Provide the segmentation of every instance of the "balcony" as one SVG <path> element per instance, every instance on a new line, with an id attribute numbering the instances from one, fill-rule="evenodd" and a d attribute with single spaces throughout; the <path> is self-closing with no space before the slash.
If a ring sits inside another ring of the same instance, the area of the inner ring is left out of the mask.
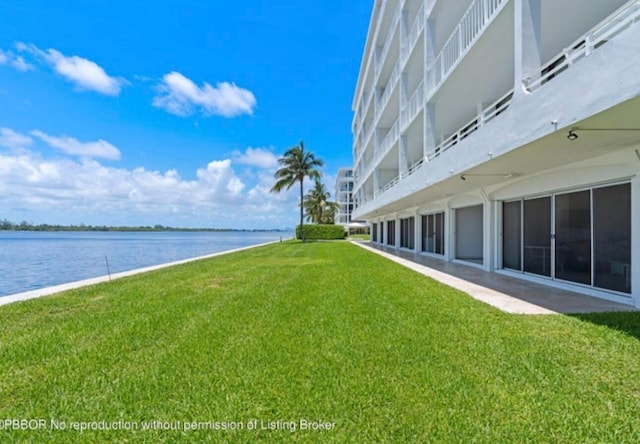
<path id="1" fill-rule="evenodd" d="M 416 44 L 419 37 L 424 29 L 425 25 L 424 2 L 422 2 L 420 7 L 417 13 L 412 26 L 409 32 L 406 40 L 401 47 L 401 64 L 403 67 Z"/>
<path id="2" fill-rule="evenodd" d="M 513 90 L 511 90 L 483 110 L 474 118 L 458 130 L 445 139 L 426 155 L 427 160 L 429 161 L 437 157 L 457 144 L 505 111 L 509 106 L 513 97 Z"/>
<path id="3" fill-rule="evenodd" d="M 388 103 L 394 89 L 400 77 L 400 65 L 396 64 L 385 87 L 382 95 L 378 101 L 375 114 L 377 120 L 382 113 Z"/>
<path id="4" fill-rule="evenodd" d="M 540 69 L 541 76 L 533 81 L 529 78 L 523 79 L 523 85 L 526 91 L 531 92 L 535 91 L 561 73 L 570 68 L 578 61 L 591 55 L 591 53 L 615 37 L 634 24 L 640 22 L 640 0 L 637 0 L 624 6 L 601 22 L 570 45 Z"/>
<path id="5" fill-rule="evenodd" d="M 412 96 L 409 100 L 407 106 L 402 110 L 400 118 L 400 127 L 403 132 L 415 118 L 423 108 L 425 100 L 424 89 L 424 81 L 421 81 Z"/>
<path id="6" fill-rule="evenodd" d="M 473 2 L 465 13 L 453 32 L 446 42 L 432 65 L 428 70 L 428 74 L 435 82 L 434 89 L 439 87 L 442 84 L 486 28 L 508 2 L 508 0 L 477 0 Z"/>
<path id="7" fill-rule="evenodd" d="M 375 80 L 379 79 L 384 62 L 388 54 L 390 46 L 399 23 L 402 9 L 404 2 L 400 1 L 395 11 L 390 23 L 389 29 L 385 38 L 380 56 L 376 59 Z"/>

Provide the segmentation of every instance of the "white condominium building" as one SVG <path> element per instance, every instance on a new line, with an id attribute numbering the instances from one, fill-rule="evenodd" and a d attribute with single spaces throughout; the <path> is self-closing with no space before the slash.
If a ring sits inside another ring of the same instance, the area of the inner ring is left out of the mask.
<path id="1" fill-rule="evenodd" d="M 346 226 L 347 224 L 351 223 L 351 215 L 353 211 L 353 189 L 354 181 L 352 168 L 339 168 L 335 185 L 335 200 L 339 207 L 339 208 L 335 215 L 335 224 Z"/>
<path id="2" fill-rule="evenodd" d="M 355 218 L 369 221 L 374 244 L 456 262 L 640 307 L 640 0 L 375 0 L 353 104 Z"/>

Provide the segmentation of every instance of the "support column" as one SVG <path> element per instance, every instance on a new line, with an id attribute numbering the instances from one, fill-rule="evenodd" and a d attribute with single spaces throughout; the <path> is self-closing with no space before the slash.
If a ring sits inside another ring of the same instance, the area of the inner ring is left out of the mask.
<path id="1" fill-rule="evenodd" d="M 450 207 L 450 202 L 446 202 L 446 207 L 444 211 L 444 231 L 445 229 L 444 238 L 445 243 L 444 248 L 444 255 L 446 260 L 449 261 L 453 260 L 455 257 L 455 210 Z"/>
<path id="2" fill-rule="evenodd" d="M 395 244 L 394 246 L 397 250 L 400 246 L 400 236 L 401 230 L 400 223 L 400 219 L 395 216 L 394 215 L 395 221 L 395 225 L 394 223 L 395 229 Z"/>
<path id="3" fill-rule="evenodd" d="M 424 55 L 425 63 L 424 69 L 425 77 L 425 98 L 431 97 L 435 89 L 435 73 L 430 71 L 434 64 L 436 58 L 435 47 L 436 40 L 435 35 L 435 20 L 431 19 L 427 19 L 426 21 L 424 33 L 425 43 L 425 51 Z"/>
<path id="4" fill-rule="evenodd" d="M 387 220 L 385 216 L 380 222 L 382 227 L 380 235 L 381 243 L 382 245 L 386 245 L 388 241 L 388 229 Z"/>
<path id="5" fill-rule="evenodd" d="M 401 177 L 407 171 L 409 167 L 408 154 L 408 144 L 407 137 L 401 134 L 399 142 L 399 173 Z"/>
<path id="6" fill-rule="evenodd" d="M 489 272 L 493 270 L 494 258 L 494 232 L 495 234 L 494 225 L 494 203 L 488 199 L 483 192 L 483 225 L 484 223 L 483 232 L 484 239 L 483 248 L 483 266 L 484 270 Z"/>
<path id="7" fill-rule="evenodd" d="M 514 57 L 515 62 L 514 77 L 514 94 L 520 94 L 524 93 L 523 85 L 540 77 L 540 69 L 542 65 L 541 40 L 541 0 L 515 0 L 514 4 L 515 8 L 514 27 L 515 33 L 514 48 L 515 52 Z"/>
<path id="8" fill-rule="evenodd" d="M 632 197 L 631 208 L 632 243 L 631 248 L 631 295 L 635 305 L 635 307 L 640 308 L 640 179 L 637 175 L 631 182 L 631 195 Z"/>
<path id="9" fill-rule="evenodd" d="M 424 129 L 423 152 L 423 156 L 427 162 L 428 160 L 428 156 L 435 151 L 437 144 L 436 136 L 435 119 L 435 106 L 432 102 L 425 104 L 424 114 Z"/>
<path id="10" fill-rule="evenodd" d="M 414 250 L 416 254 L 422 251 L 422 238 L 421 234 L 422 230 L 422 219 L 417 209 L 414 212 Z"/>

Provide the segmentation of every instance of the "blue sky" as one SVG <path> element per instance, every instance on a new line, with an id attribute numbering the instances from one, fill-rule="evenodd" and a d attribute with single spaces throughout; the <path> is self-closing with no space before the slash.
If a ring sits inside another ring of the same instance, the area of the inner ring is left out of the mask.
<path id="1" fill-rule="evenodd" d="M 236 0 L 108 1 L 62 1 L 0 0 L 3 21 L 0 27 L 0 219 L 38 223 L 132 225 L 158 224 L 187 227 L 279 228 L 295 226 L 298 214 L 296 190 L 278 195 L 269 193 L 278 156 L 300 140 L 326 163 L 323 171 L 327 188 L 332 191 L 338 167 L 352 165 L 351 104 L 372 5 L 370 1 L 319 0 L 299 1 Z"/>

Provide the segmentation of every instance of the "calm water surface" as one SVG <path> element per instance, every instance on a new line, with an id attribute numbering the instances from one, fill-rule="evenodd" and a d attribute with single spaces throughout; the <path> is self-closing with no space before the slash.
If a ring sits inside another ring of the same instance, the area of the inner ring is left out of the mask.
<path id="1" fill-rule="evenodd" d="M 95 277 L 107 275 L 107 258 L 111 274 L 233 249 L 293 237 L 293 233 L 275 232 L 22 232 L 0 231 L 0 297 L 12 294 Z"/>

